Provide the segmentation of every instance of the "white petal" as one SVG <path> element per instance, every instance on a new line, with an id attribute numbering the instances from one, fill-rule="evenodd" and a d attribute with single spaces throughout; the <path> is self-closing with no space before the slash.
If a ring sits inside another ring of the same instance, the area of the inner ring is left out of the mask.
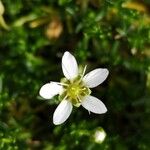
<path id="1" fill-rule="evenodd" d="M 65 52 L 62 58 L 62 68 L 64 75 L 67 79 L 71 79 L 75 78 L 78 74 L 78 66 L 76 60 L 74 56 L 68 52 Z"/>
<path id="2" fill-rule="evenodd" d="M 97 98 L 92 96 L 87 96 L 85 97 L 84 97 L 81 103 L 82 106 L 89 111 L 90 111 L 97 114 L 102 114 L 106 112 L 107 110 L 107 109 L 103 102 L 101 101 Z"/>
<path id="3" fill-rule="evenodd" d="M 58 106 L 55 111 L 53 117 L 53 122 L 56 126 L 57 125 L 61 124 L 67 120 L 70 115 L 72 111 L 72 107 L 73 107 L 70 101 L 66 100 L 63 100 Z"/>
<path id="4" fill-rule="evenodd" d="M 99 68 L 97 69 L 96 69 L 90 72 L 84 76 L 83 81 L 86 85 L 87 86 L 90 88 L 96 87 L 97 86 L 103 82 L 107 77 L 109 73 L 108 69 L 105 69 Z"/>
<path id="5" fill-rule="evenodd" d="M 48 83 L 42 86 L 39 92 L 40 96 L 46 99 L 50 99 L 54 96 L 58 94 L 62 91 L 62 86 L 61 86 L 54 82 L 50 82 L 52 83 Z"/>

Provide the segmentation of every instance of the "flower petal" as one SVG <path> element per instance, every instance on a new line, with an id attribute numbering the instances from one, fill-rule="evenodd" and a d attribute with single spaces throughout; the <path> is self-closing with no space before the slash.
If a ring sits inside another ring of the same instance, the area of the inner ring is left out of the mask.
<path id="1" fill-rule="evenodd" d="M 103 69 L 99 68 L 97 69 L 96 69 L 90 72 L 84 76 L 83 81 L 89 88 L 92 88 L 97 86 L 103 82 L 107 77 L 109 73 L 108 69 Z"/>
<path id="2" fill-rule="evenodd" d="M 97 114 L 102 114 L 106 112 L 107 110 L 107 109 L 103 102 L 101 101 L 97 98 L 92 96 L 87 96 L 85 97 L 84 97 L 81 103 L 82 106 L 89 111 L 90 111 Z"/>
<path id="3" fill-rule="evenodd" d="M 51 83 L 48 83 L 42 86 L 39 92 L 40 96 L 46 99 L 50 99 L 54 96 L 60 93 L 62 90 L 63 89 L 62 86 L 61 86 L 54 82 L 49 82 Z"/>
<path id="4" fill-rule="evenodd" d="M 62 58 L 62 68 L 64 75 L 67 79 L 71 79 L 75 78 L 78 74 L 78 66 L 76 60 L 74 56 L 68 52 L 65 52 Z"/>
<path id="5" fill-rule="evenodd" d="M 53 117 L 53 122 L 56 126 L 57 125 L 61 124 L 67 120 L 70 115 L 72 111 L 72 107 L 73 107 L 70 101 L 66 100 L 63 100 L 58 106 L 55 111 Z"/>

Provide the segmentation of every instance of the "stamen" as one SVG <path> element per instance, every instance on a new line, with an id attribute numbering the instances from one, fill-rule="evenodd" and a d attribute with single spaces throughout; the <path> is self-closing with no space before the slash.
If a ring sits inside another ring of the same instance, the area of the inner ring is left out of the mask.
<path id="1" fill-rule="evenodd" d="M 79 90 L 84 91 L 87 89 L 83 88 Z"/>
<path id="2" fill-rule="evenodd" d="M 65 86 L 70 86 L 68 84 L 59 82 L 54 82 L 52 83 L 57 83 L 58 85 Z"/>
<path id="3" fill-rule="evenodd" d="M 78 100 L 81 104 L 81 100 L 79 96 L 79 95 L 76 95 L 78 99 Z"/>
<path id="4" fill-rule="evenodd" d="M 80 80 L 81 82 L 84 76 L 86 71 L 87 65 L 85 65 L 83 72 L 81 76 Z"/>
<path id="5" fill-rule="evenodd" d="M 62 100 L 62 101 L 66 99 L 68 96 L 67 94 Z"/>

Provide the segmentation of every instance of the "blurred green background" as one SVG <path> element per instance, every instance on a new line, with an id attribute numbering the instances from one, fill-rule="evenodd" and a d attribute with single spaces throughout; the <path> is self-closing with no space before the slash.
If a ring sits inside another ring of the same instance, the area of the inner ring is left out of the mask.
<path id="1" fill-rule="evenodd" d="M 0 150 L 84 150 L 150 150 L 150 52 L 150 0 L 137 0 L 133 1 L 129 0 L 2 0 L 0 3 Z M 83 107 L 74 108 L 72 113 L 68 120 L 63 124 L 58 126 L 53 125 L 52 120 L 53 113 L 59 102 L 57 97 L 48 101 L 40 99 L 39 90 L 42 85 L 52 80 L 59 81 L 63 76 L 61 68 L 61 57 L 65 51 L 71 52 L 76 58 L 79 64 L 88 65 L 87 72 L 99 67 L 108 68 L 110 72 L 109 76 L 105 82 L 98 87 L 93 89 L 93 95 L 101 99 L 105 104 L 108 110 L 106 114 L 101 115 L 89 114 Z M 106 137 L 103 141 L 98 141 L 96 132 L 106 132 Z"/>

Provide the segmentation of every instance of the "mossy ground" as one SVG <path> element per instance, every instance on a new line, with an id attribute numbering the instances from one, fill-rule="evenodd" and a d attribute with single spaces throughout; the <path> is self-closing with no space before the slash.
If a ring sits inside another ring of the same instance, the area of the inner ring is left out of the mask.
<path id="1" fill-rule="evenodd" d="M 149 150 L 150 145 L 149 141 L 150 131 L 150 105 L 149 101 L 150 97 L 150 0 L 141 1 L 137 0 L 132 1 L 120 0 L 44 0 L 2 0 L 5 9 L 3 17 L 8 27 L 1 23 L 0 34 L 0 150 L 25 150 L 29 149 L 50 150 L 70 150 L 74 149 L 89 150 L 134 150 Z M 57 97 L 49 101 L 42 100 L 39 96 L 39 90 L 42 85 L 50 81 L 59 81 L 63 75 L 61 69 L 61 57 L 65 51 L 70 51 L 77 59 L 80 64 L 89 66 L 87 72 L 96 68 L 108 68 L 110 73 L 108 79 L 100 86 L 92 90 L 93 95 L 97 97 L 103 101 L 108 109 L 108 113 L 101 115 L 89 114 L 86 110 L 78 108 L 74 109 L 67 122 L 59 126 L 54 126 L 52 122 L 53 113 L 59 101 Z M 99 127 L 103 128 L 107 135 L 103 143 L 97 144 L 92 136 Z"/>

